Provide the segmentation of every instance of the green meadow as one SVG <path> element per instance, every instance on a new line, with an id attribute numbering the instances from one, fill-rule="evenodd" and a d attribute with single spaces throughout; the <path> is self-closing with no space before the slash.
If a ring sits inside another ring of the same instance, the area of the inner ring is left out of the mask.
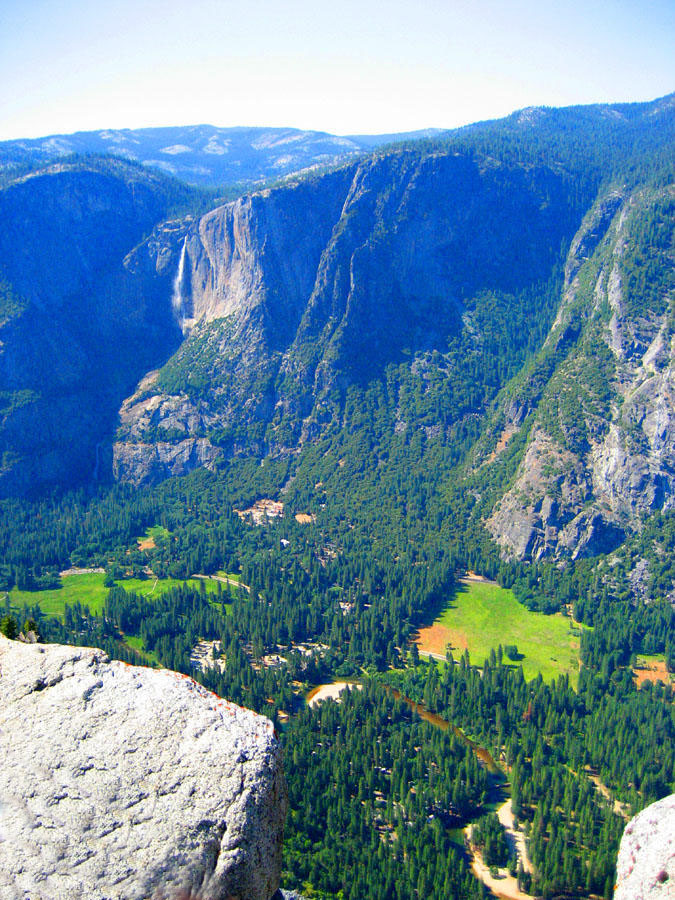
<path id="1" fill-rule="evenodd" d="M 97 614 L 102 611 L 104 601 L 109 589 L 104 586 L 105 575 L 98 573 L 64 576 L 62 580 L 62 587 L 38 591 L 26 591 L 13 588 L 9 593 L 11 606 L 17 610 L 38 605 L 43 613 L 48 616 L 63 617 L 66 603 L 71 606 L 78 602 L 83 606 L 88 606 L 91 613 Z"/>
<path id="2" fill-rule="evenodd" d="M 63 617 L 66 604 L 73 605 L 78 602 L 93 614 L 101 613 L 108 588 L 104 586 L 105 574 L 96 573 L 90 574 L 70 575 L 62 578 L 62 584 L 60 588 L 38 591 L 22 591 L 15 588 L 9 592 L 10 604 L 17 612 L 38 605 L 43 613 L 48 616 Z M 170 578 L 160 579 L 150 577 L 146 579 L 123 579 L 115 583 L 129 592 L 133 592 L 149 597 L 158 597 L 172 587 L 182 585 L 184 580 Z M 217 590 L 217 582 L 209 580 L 189 579 L 186 583 L 197 588 L 203 583 L 208 594 L 214 594 Z"/>
<path id="3" fill-rule="evenodd" d="M 144 664 L 152 666 L 160 666 L 159 659 L 154 651 L 148 651 L 145 649 L 143 640 L 140 636 L 124 635 L 124 642 L 128 647 L 136 652 Z"/>
<path id="4" fill-rule="evenodd" d="M 142 537 L 138 538 L 137 542 L 143 549 L 151 549 L 155 544 L 157 540 L 170 537 L 171 532 L 163 526 L 159 525 L 155 525 L 148 528 Z"/>
<path id="5" fill-rule="evenodd" d="M 566 672 L 575 688 L 578 680 L 581 627 L 562 614 L 549 615 L 530 611 L 518 601 L 512 591 L 491 583 L 464 581 L 459 587 L 452 599 L 433 625 L 420 630 L 417 641 L 420 651 L 444 654 L 448 643 L 456 659 L 468 648 L 472 663 L 481 665 L 493 649 L 514 645 L 518 648 L 518 660 L 513 664 L 522 666 L 524 675 L 528 680 L 540 673 L 546 682 Z"/>

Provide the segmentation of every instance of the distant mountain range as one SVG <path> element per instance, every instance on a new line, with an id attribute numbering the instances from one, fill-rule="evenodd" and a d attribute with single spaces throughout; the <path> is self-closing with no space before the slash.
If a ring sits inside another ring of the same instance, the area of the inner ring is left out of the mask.
<path id="1" fill-rule="evenodd" d="M 98 133 L 84 144 L 24 142 L 26 154 L 106 146 L 156 160 L 161 146 L 169 163 L 212 159 L 215 168 L 249 147 L 239 169 L 254 178 L 342 151 L 353 157 L 326 171 L 304 174 L 205 212 L 197 191 L 133 162 L 96 157 L 58 162 L 18 177 L 0 191 L 0 494 L 21 494 L 44 485 L 106 476 L 141 485 L 238 457 L 293 460 L 296 490 L 328 481 L 310 468 L 316 446 L 338 474 L 346 458 L 383 478 L 382 460 L 397 458 L 401 479 L 435 479 L 440 492 L 509 558 L 579 557 L 612 550 L 654 513 L 675 507 L 673 208 L 673 96 L 647 104 L 528 110 L 442 136 L 364 154 L 357 141 L 295 131 L 191 129 Z"/>
<path id="2" fill-rule="evenodd" d="M 220 128 L 209 125 L 93 131 L 0 142 L 0 172 L 7 174 L 21 167 L 40 165 L 68 155 L 115 155 L 153 167 L 188 183 L 203 186 L 218 186 L 235 183 L 248 184 L 283 176 L 291 172 L 320 165 L 328 165 L 344 158 L 372 150 L 388 143 L 433 136 L 442 132 L 438 129 L 396 134 L 341 137 L 322 132 L 285 128 L 244 127 Z"/>

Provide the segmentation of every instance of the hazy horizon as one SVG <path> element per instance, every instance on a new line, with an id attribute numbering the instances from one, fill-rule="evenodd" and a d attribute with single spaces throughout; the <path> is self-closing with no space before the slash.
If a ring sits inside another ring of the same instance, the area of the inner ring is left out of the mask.
<path id="1" fill-rule="evenodd" d="M 534 106 L 531 105 L 510 110 L 502 116 L 470 120 L 462 124 L 445 128 L 443 126 L 433 125 L 410 130 L 337 133 L 314 128 L 301 128 L 292 124 L 271 125 L 264 123 L 253 125 L 242 125 L 238 124 L 224 125 L 211 122 L 192 122 L 149 125 L 113 127 L 102 126 L 98 128 L 79 129 L 75 131 L 63 131 L 38 134 L 31 136 L 24 135 L 13 138 L 0 138 L 0 142 L 27 141 L 70 136 L 77 134 L 95 134 L 103 132 L 125 132 L 152 131 L 166 129 L 210 128 L 226 130 L 240 129 L 245 130 L 286 130 L 329 135 L 335 137 L 351 138 L 405 134 L 429 131 L 449 131 L 485 121 L 501 119 L 509 115 Z M 673 92 L 662 95 L 626 101 L 622 100 L 593 102 L 553 107 L 549 104 L 541 104 L 536 106 L 552 108 L 562 108 L 578 106 L 611 105 L 625 105 L 633 103 L 649 103 L 670 96 Z"/>
<path id="2" fill-rule="evenodd" d="M 78 132 L 208 124 L 218 127 L 286 127 L 345 135 L 397 133 L 432 128 L 447 129 L 503 116 L 523 107 L 645 101 L 669 94 L 675 85 L 672 45 L 675 34 L 675 4 L 658 0 L 646 6 L 633 0 L 571 2 L 565 5 L 516 0 L 507 7 L 492 0 L 423 0 L 412 9 L 404 0 L 393 0 L 384 8 L 373 0 L 343 0 L 338 10 L 311 0 L 253 0 L 245 6 L 214 0 L 197 0 L 188 8 L 178 2 L 116 0 L 104 5 L 88 5 L 82 0 L 36 0 L 31 5 L 7 0 L 0 15 L 0 141 Z"/>

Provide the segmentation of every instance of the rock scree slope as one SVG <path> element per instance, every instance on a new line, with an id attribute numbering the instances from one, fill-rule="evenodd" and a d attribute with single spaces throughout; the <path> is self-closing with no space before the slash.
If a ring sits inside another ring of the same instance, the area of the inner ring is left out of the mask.
<path id="1" fill-rule="evenodd" d="M 0 895 L 6 900 L 146 900 L 198 898 L 204 900 L 269 900 L 279 886 L 283 826 L 287 802 L 280 752 L 270 720 L 216 697 L 187 677 L 165 670 L 150 670 L 111 660 L 99 649 L 53 645 L 27 645 L 0 637 L 0 745 L 3 762 L 0 778 Z"/>

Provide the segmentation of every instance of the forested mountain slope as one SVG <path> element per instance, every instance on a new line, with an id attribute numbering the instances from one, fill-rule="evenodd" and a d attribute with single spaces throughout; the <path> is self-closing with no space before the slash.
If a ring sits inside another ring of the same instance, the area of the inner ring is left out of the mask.
<path id="1" fill-rule="evenodd" d="M 21 493 L 47 483 L 65 484 L 92 476 L 96 468 L 96 445 L 111 428 L 111 418 L 126 393 L 145 371 L 163 359 L 179 344 L 180 334 L 171 312 L 170 293 L 171 273 L 157 279 L 155 291 L 129 276 L 124 257 L 175 205 L 189 202 L 192 190 L 130 164 L 114 160 L 92 160 L 86 163 L 56 164 L 17 180 L 0 191 L 0 396 L 3 402 L 0 423 L 0 494 Z"/>
<path id="2" fill-rule="evenodd" d="M 288 128 L 240 127 L 222 128 L 206 125 L 93 131 L 0 142 L 0 178 L 27 166 L 42 165 L 61 157 L 76 154 L 83 156 L 110 154 L 138 162 L 189 183 L 205 186 L 219 186 L 236 183 L 247 184 L 284 176 L 300 169 L 333 163 L 341 158 L 354 156 L 395 140 L 412 139 L 433 134 L 437 129 L 407 134 L 342 137 L 320 132 Z"/>
<path id="3" fill-rule="evenodd" d="M 673 103 L 667 98 L 653 104 L 523 112 L 501 122 L 478 126 L 448 140 L 393 149 L 322 175 L 258 193 L 217 209 L 186 228 L 181 245 L 140 247 L 139 253 L 172 253 L 177 277 L 173 298 L 186 338 L 177 353 L 124 404 L 114 455 L 115 476 L 133 482 L 153 481 L 234 455 L 285 456 L 349 424 L 350 394 L 378 386 L 383 393 L 374 443 L 406 447 L 417 431 L 458 459 L 481 434 L 468 468 L 483 497 L 482 516 L 505 555 L 520 558 L 587 555 L 611 549 L 648 514 L 672 505 L 672 164 Z M 491 495 L 480 484 L 514 435 L 522 445 L 516 470 Z"/>
<path id="4" fill-rule="evenodd" d="M 657 510 L 671 510 L 675 502 L 675 372 L 673 366 L 675 279 L 675 246 L 673 233 L 675 192 L 670 185 L 608 191 L 597 201 L 575 240 L 567 262 L 564 294 L 553 326 L 537 358 L 505 390 L 495 418 L 501 429 L 500 448 L 525 428 L 529 433 L 527 445 L 509 489 L 491 514 L 487 526 L 506 552 L 519 558 L 600 553 L 614 548 L 627 530 L 635 530 L 644 517 Z"/>

